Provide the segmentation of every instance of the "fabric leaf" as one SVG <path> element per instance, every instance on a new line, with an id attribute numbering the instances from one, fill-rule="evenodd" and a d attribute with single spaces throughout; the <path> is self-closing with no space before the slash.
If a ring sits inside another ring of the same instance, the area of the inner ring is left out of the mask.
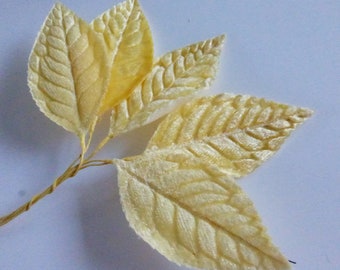
<path id="1" fill-rule="evenodd" d="M 109 57 L 111 64 L 111 76 L 106 95 L 101 108 L 101 112 L 111 109 L 123 99 L 128 97 L 133 90 L 137 85 L 146 75 L 151 70 L 153 63 L 153 45 L 151 32 L 147 20 L 144 15 L 137 0 L 129 0 L 120 4 L 105 12 L 97 18 L 91 24 L 92 28 L 103 37 L 103 39 L 109 52 Z"/>
<path id="2" fill-rule="evenodd" d="M 166 109 L 181 98 L 186 97 L 203 88 L 209 87 L 216 74 L 220 54 L 224 39 L 224 36 L 219 36 L 212 39 L 197 43 L 171 52 L 166 54 L 159 59 L 153 67 L 152 71 L 136 89 L 132 93 L 129 97 L 113 108 L 111 120 L 111 129 L 110 133 L 114 136 L 142 126 L 160 117 L 166 113 Z"/>
<path id="3" fill-rule="evenodd" d="M 126 216 L 132 228 L 147 242 L 170 260 L 183 265 L 205 269 L 255 269 L 274 270 L 289 269 L 289 263 L 271 242 L 252 203 L 245 193 L 238 187 L 233 179 L 221 173 L 219 169 L 192 157 L 179 150 L 159 150 L 129 159 L 116 161 L 118 167 L 119 187 L 122 205 Z"/>
<path id="4" fill-rule="evenodd" d="M 186 104 L 170 114 L 161 122 L 146 148 L 151 151 L 161 148 L 184 148 L 194 156 L 210 163 L 215 164 L 237 177 L 244 176 L 252 171 L 276 152 L 284 141 L 296 127 L 311 115 L 311 110 L 299 108 L 249 96 L 223 94 L 215 96 L 199 98 Z"/>
<path id="5" fill-rule="evenodd" d="M 28 76 L 28 83 L 33 97 L 42 112 L 53 121 L 65 128 L 67 130 L 76 133 L 79 137 L 84 137 L 95 120 L 102 99 L 107 85 L 109 72 L 104 43 L 88 25 L 88 24 L 78 17 L 71 11 L 61 4 L 57 3 L 50 12 L 36 40 L 29 59 Z"/>

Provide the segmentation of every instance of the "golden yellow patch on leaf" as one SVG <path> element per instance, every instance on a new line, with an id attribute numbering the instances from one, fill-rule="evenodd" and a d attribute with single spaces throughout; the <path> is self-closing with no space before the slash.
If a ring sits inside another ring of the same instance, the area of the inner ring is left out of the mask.
<path id="1" fill-rule="evenodd" d="M 101 113 L 111 109 L 122 100 L 128 97 L 137 85 L 147 74 L 151 70 L 153 63 L 153 44 L 151 32 L 147 20 L 144 15 L 137 0 L 128 0 L 120 4 L 105 12 L 92 22 L 91 26 L 97 33 L 101 35 L 109 52 L 108 57 L 111 67 L 110 81 L 108 87 L 107 92 L 100 109 Z"/>
<path id="2" fill-rule="evenodd" d="M 29 59 L 28 76 L 28 83 L 33 97 L 41 111 L 49 118 L 69 131 L 76 133 L 80 137 L 84 137 L 91 127 L 95 120 L 108 82 L 109 68 L 106 51 L 103 41 L 99 37 L 85 22 L 64 6 L 58 3 L 51 10 L 36 40 Z"/>
<path id="3" fill-rule="evenodd" d="M 251 201 L 231 177 L 221 172 L 218 168 L 192 156 L 183 149 L 163 149 L 148 152 L 140 156 L 116 161 L 118 167 L 119 187 L 123 208 L 131 227 L 147 242 L 170 260 L 183 265 L 205 269 L 217 269 L 221 270 L 240 269 L 247 267 L 251 269 L 278 270 L 289 269 L 289 263 L 271 242 Z"/>

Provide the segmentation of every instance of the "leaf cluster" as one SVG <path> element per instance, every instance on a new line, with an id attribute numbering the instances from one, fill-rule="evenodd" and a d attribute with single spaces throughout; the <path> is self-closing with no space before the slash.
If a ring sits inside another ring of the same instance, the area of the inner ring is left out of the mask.
<path id="1" fill-rule="evenodd" d="M 123 209 L 132 228 L 148 243 L 169 259 L 179 264 L 205 269 L 289 269 L 289 263 L 271 241 L 252 202 L 237 184 L 237 179 L 250 173 L 276 152 L 294 129 L 312 114 L 310 110 L 282 104 L 250 96 L 226 94 L 196 98 L 177 106 L 200 90 L 209 87 L 215 78 L 224 39 L 223 35 L 181 48 L 154 59 L 152 35 L 147 21 L 137 0 L 127 0 L 97 17 L 89 24 L 60 3 L 55 4 L 45 21 L 37 37 L 29 59 L 28 82 L 33 98 L 41 111 L 51 120 L 79 137 L 81 148 L 80 155 L 51 186 L 12 213 L 0 219 L 1 226 L 28 209 L 40 199 L 54 191 L 58 185 L 77 174 L 79 170 L 92 166 L 115 164 L 118 168 L 118 183 Z M 141 155 L 119 159 L 97 160 L 93 157 L 112 139 L 118 135 L 137 128 L 168 114 L 161 122 Z M 97 146 L 93 152 L 88 153 L 96 126 L 102 115 L 107 112 L 111 114 L 108 134 Z"/>

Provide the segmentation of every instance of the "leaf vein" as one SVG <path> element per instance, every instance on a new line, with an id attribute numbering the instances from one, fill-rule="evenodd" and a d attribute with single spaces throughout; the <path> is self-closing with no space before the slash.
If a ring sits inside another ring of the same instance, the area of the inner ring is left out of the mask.
<path id="1" fill-rule="evenodd" d="M 53 61 L 54 61 L 50 56 L 46 56 L 43 60 L 44 60 L 44 64 L 45 62 L 46 64 L 51 71 L 61 77 L 65 80 L 69 80 L 69 77 L 68 77 L 64 74 L 59 71 L 58 68 L 54 68 L 52 65 L 51 61 L 47 60 L 47 58 L 49 58 Z M 63 66 L 68 68 L 68 66 L 63 63 L 59 62 L 56 64 L 60 64 L 63 65 Z"/>
<path id="2" fill-rule="evenodd" d="M 64 91 L 73 93 L 72 89 L 68 89 L 68 88 L 61 84 L 60 84 L 58 80 L 53 80 L 53 81 L 49 78 L 47 77 L 45 73 L 41 71 L 41 72 L 38 73 L 36 72 L 40 77 L 40 81 L 39 79 L 40 82 L 42 78 L 45 82 L 52 84 L 50 85 L 55 86 L 59 88 L 60 89 L 64 90 Z M 53 72 L 52 69 L 51 72 Z M 56 75 L 58 75 L 57 73 Z"/>

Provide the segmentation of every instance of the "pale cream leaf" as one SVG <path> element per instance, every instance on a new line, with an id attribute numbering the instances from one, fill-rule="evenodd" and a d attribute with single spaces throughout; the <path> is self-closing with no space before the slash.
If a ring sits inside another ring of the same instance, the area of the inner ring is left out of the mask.
<path id="1" fill-rule="evenodd" d="M 194 156 L 206 162 L 217 165 L 221 169 L 227 171 L 237 177 L 243 176 L 251 172 L 276 152 L 294 129 L 311 115 L 310 110 L 273 102 L 262 99 L 244 95 L 223 94 L 215 96 L 199 98 L 182 106 L 167 116 L 161 123 L 148 144 L 147 151 L 152 151 L 156 149 L 173 148 L 184 148 Z"/>
<path id="2" fill-rule="evenodd" d="M 88 24 L 78 17 L 70 10 L 58 2 L 53 7 L 43 25 L 36 40 L 29 59 L 28 74 L 28 83 L 33 97 L 41 111 L 49 118 L 69 131 L 76 133 L 79 137 L 84 137 L 94 123 L 107 85 L 109 72 L 104 43 L 88 25 Z"/>
<path id="3" fill-rule="evenodd" d="M 249 269 L 278 270 L 289 269 L 289 263 L 272 243 L 252 203 L 245 193 L 236 184 L 233 178 L 224 174 L 216 167 L 194 158 L 183 149 L 166 149 L 147 153 L 143 155 L 123 160 L 116 160 L 121 200 L 125 214 L 132 228 L 147 242 L 170 260 L 182 265 L 205 269 Z"/>

